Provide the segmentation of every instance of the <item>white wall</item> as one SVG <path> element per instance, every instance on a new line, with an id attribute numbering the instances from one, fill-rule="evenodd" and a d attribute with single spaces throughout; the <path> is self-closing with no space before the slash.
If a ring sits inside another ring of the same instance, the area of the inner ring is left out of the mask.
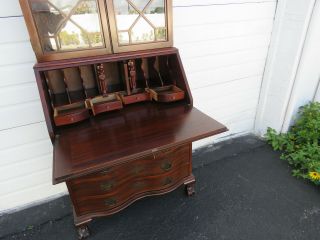
<path id="1" fill-rule="evenodd" d="M 276 1 L 216 0 L 176 0 L 174 11 L 174 27 L 175 44 L 180 50 L 182 58 L 194 99 L 195 106 L 209 115 L 227 125 L 230 131 L 224 134 L 194 143 L 195 148 L 214 141 L 219 141 L 227 137 L 248 133 L 253 131 L 254 124 L 261 83 L 271 35 L 276 5 Z"/>
<path id="2" fill-rule="evenodd" d="M 276 5 L 276 0 L 174 0 L 174 26 L 175 46 L 179 47 L 194 98 L 195 106 L 204 112 L 227 125 L 230 131 L 218 137 L 227 137 L 247 133 L 253 130 L 262 77 L 268 50 Z M 0 40 L 0 176 L 0 212 L 5 211 L 67 192 L 64 184 L 52 186 L 51 181 L 52 148 L 48 137 L 32 68 L 35 59 L 17 0 L 0 0 L 0 27 L 1 31 Z M 195 144 L 195 147 L 214 141 L 210 138 Z"/>
<path id="3" fill-rule="evenodd" d="M 279 0 L 272 37 L 268 59 L 264 76 L 261 94 L 255 126 L 256 133 L 262 135 L 266 132 L 267 127 L 271 127 L 279 131 L 286 132 L 288 129 L 299 106 L 303 105 L 313 99 L 319 79 L 320 46 L 319 23 L 319 0 L 315 9 L 316 0 Z"/>
<path id="4" fill-rule="evenodd" d="M 297 112 L 300 106 L 304 105 L 311 101 L 320 101 L 320 100 L 317 96 L 316 91 L 319 86 L 320 74 L 320 39 L 320 1 L 318 0 L 314 6 L 312 13 L 310 22 L 308 28 L 300 60 L 295 79 L 290 98 L 288 106 L 286 110 L 286 114 L 282 128 L 282 131 L 287 131 L 294 121 Z"/>

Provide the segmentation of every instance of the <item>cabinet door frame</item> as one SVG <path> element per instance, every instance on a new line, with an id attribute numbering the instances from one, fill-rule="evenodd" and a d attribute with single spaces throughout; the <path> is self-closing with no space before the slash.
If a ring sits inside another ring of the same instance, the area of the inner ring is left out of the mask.
<path id="1" fill-rule="evenodd" d="M 113 1 L 118 1 L 116 0 L 105 0 L 106 2 L 108 14 L 110 30 L 113 48 L 114 53 L 117 53 L 133 51 L 143 50 L 159 48 L 172 47 L 173 45 L 173 28 L 172 11 L 173 7 L 172 4 L 172 0 L 164 0 L 164 1 L 166 5 L 166 11 L 165 18 L 166 16 L 167 34 L 167 41 L 149 42 L 143 43 L 139 43 L 124 45 L 119 45 L 118 37 L 118 33 L 115 13 Z"/>
<path id="2" fill-rule="evenodd" d="M 87 57 L 106 54 L 112 54 L 112 45 L 110 39 L 110 35 L 109 31 L 105 0 L 97 0 L 100 21 L 101 27 L 101 34 L 104 40 L 104 45 L 100 48 L 95 48 L 89 49 L 87 48 L 79 50 L 75 49 L 76 50 L 53 52 L 44 52 L 41 43 L 41 39 L 38 33 L 37 27 L 35 23 L 30 4 L 29 0 L 19 0 L 26 24 L 29 33 L 32 46 L 37 58 L 38 62 L 51 61 L 57 60 L 74 58 L 83 57 Z"/>

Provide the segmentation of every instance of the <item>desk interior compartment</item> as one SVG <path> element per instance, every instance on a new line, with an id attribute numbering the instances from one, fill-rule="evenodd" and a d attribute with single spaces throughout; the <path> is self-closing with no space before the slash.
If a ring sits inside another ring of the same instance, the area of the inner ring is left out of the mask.
<path id="1" fill-rule="evenodd" d="M 178 86 L 179 82 L 178 79 L 179 77 L 177 73 L 180 70 L 175 67 L 179 66 L 176 64 L 177 59 L 170 55 L 168 56 L 156 56 L 148 59 L 149 78 L 149 82 L 147 90 L 150 94 L 152 99 L 158 102 L 173 102 L 185 99 L 185 92 Z"/>

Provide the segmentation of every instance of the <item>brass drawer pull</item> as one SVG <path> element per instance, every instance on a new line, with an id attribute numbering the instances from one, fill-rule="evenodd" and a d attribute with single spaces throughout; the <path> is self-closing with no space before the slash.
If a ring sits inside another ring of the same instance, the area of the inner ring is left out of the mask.
<path id="1" fill-rule="evenodd" d="M 166 162 L 161 165 L 161 169 L 165 171 L 169 171 L 172 167 L 172 163 L 170 162 Z"/>
<path id="2" fill-rule="evenodd" d="M 107 183 L 103 183 L 100 185 L 100 189 L 103 191 L 108 191 L 112 189 L 113 187 L 113 183 L 111 182 L 105 182 Z"/>
<path id="3" fill-rule="evenodd" d="M 108 198 L 110 199 L 106 199 L 104 202 L 105 206 L 113 206 L 117 204 L 117 203 L 116 199 L 112 198 Z"/>
<path id="4" fill-rule="evenodd" d="M 163 183 L 163 185 L 167 185 L 172 183 L 173 182 L 172 178 L 169 177 L 165 178 L 165 179 Z"/>

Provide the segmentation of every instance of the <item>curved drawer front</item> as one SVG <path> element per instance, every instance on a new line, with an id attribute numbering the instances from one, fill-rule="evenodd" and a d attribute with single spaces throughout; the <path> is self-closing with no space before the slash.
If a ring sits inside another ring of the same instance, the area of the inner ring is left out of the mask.
<path id="1" fill-rule="evenodd" d="M 77 202 L 78 214 L 82 215 L 90 213 L 107 212 L 115 212 L 124 208 L 135 200 L 140 198 L 146 196 L 163 192 L 170 191 L 170 188 L 174 187 L 178 184 L 185 178 L 189 176 L 189 164 L 185 163 L 184 165 L 180 166 L 180 168 L 172 172 L 168 172 L 161 175 L 155 176 L 151 176 L 139 179 L 136 179 L 124 185 L 116 190 L 110 192 L 103 195 L 89 196 L 84 196 L 77 198 Z"/>
<path id="2" fill-rule="evenodd" d="M 128 183 L 151 176 L 157 176 L 168 172 L 172 172 L 180 168 L 184 164 L 190 164 L 190 149 L 189 145 L 184 145 L 157 152 L 124 164 L 105 169 L 97 173 L 69 181 L 68 186 L 74 196 L 78 198 L 107 194 L 124 188 Z"/>
<path id="3" fill-rule="evenodd" d="M 139 197 L 138 195 L 147 195 L 151 192 L 155 193 L 174 186 L 184 178 L 190 175 L 191 163 L 190 149 L 191 145 L 187 144 L 181 146 L 165 149 L 135 160 L 119 165 L 107 168 L 97 173 L 92 174 L 69 181 L 67 183 L 77 214 L 82 215 L 88 213 L 103 211 L 116 208 Z"/>

